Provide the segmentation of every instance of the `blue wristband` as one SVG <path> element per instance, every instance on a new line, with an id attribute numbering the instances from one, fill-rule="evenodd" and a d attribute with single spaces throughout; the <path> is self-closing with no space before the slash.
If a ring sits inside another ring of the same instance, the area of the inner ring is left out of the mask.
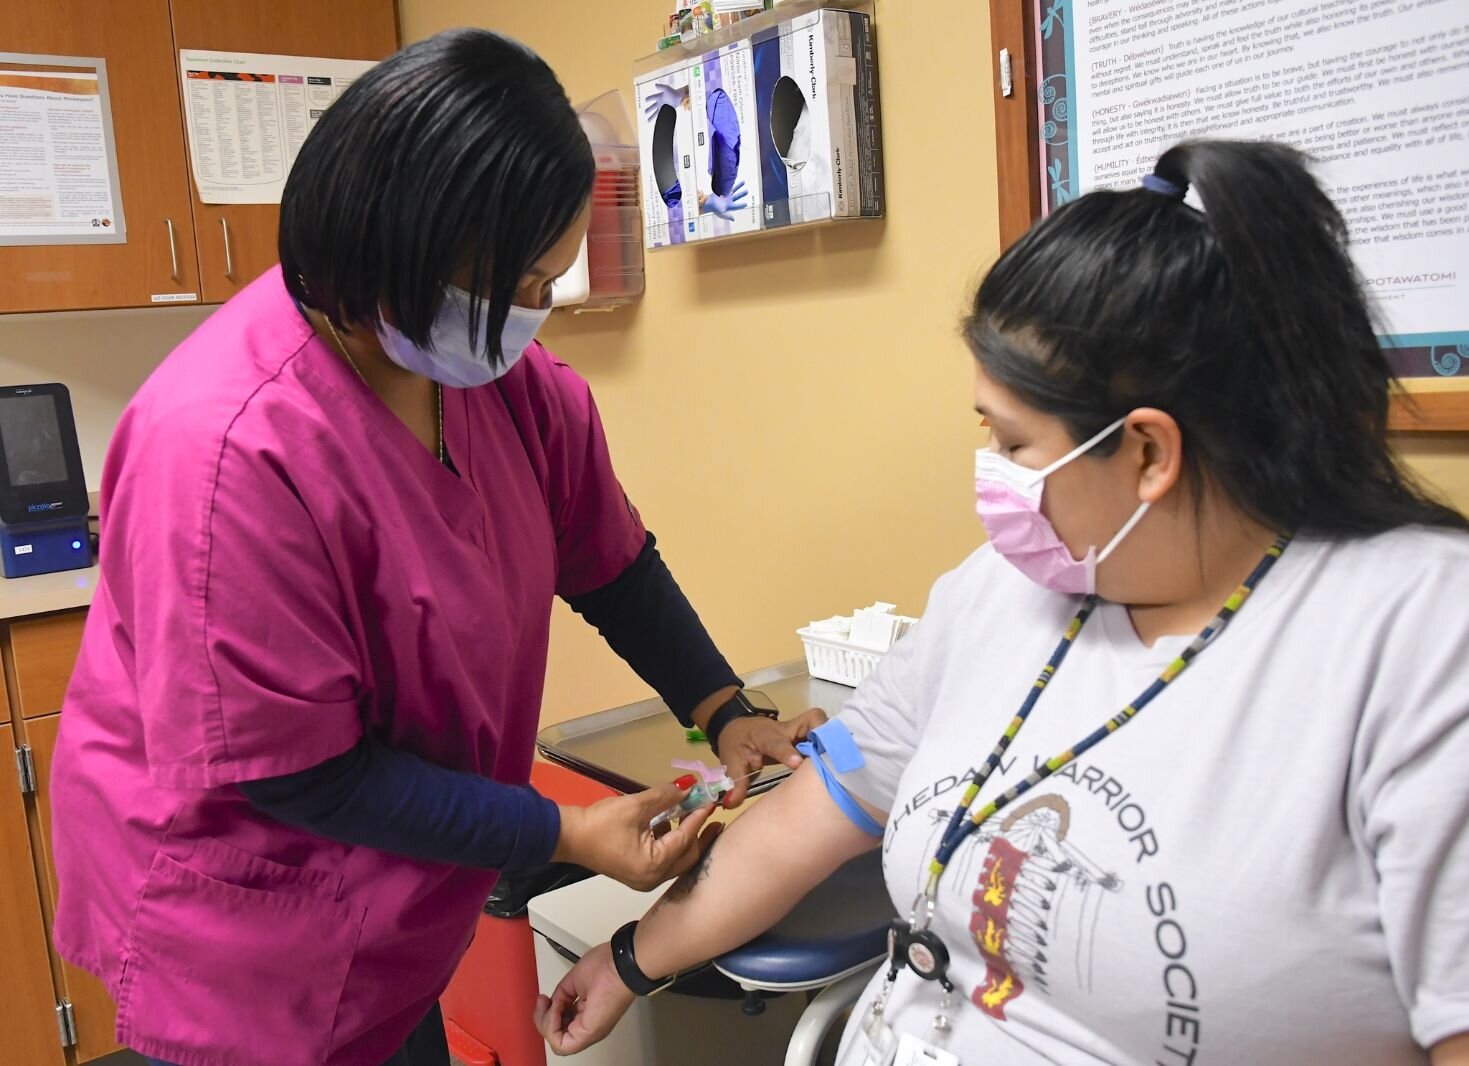
<path id="1" fill-rule="evenodd" d="M 816 769 L 833 801 L 845 816 L 864 833 L 879 838 L 884 835 L 884 827 L 869 816 L 837 778 L 837 775 L 859 769 L 865 765 L 865 760 L 847 726 L 839 720 L 833 720 L 812 731 L 806 741 L 796 745 L 796 750 L 809 759 Z"/>

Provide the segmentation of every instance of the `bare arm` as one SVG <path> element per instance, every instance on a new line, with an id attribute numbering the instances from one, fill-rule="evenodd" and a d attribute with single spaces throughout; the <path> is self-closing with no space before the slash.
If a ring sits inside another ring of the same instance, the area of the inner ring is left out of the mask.
<path id="1" fill-rule="evenodd" d="M 633 946 L 640 969 L 652 978 L 682 971 L 743 944 L 775 925 L 803 898 L 844 863 L 881 843 L 858 828 L 834 804 L 814 768 L 804 764 L 792 777 L 728 827 L 698 865 L 674 883 L 639 925 Z M 873 810 L 869 811 L 881 824 L 887 813 Z"/>
<path id="2" fill-rule="evenodd" d="M 775 924 L 811 890 L 846 861 L 878 846 L 879 842 L 852 824 L 827 794 L 818 773 L 805 764 L 792 777 L 726 829 L 717 844 L 694 869 L 677 881 L 640 922 L 633 945 L 637 963 L 646 976 L 657 978 L 689 969 L 751 940 Z M 557 1054 L 573 1054 L 604 1038 L 635 999 L 618 977 L 608 945 L 602 945 L 587 953 L 557 987 L 553 998 L 540 997 L 535 1010 L 535 1023 Z M 876 821 L 885 822 L 885 812 L 867 808 Z"/>
<path id="3" fill-rule="evenodd" d="M 1436 1043 L 1430 1051 L 1431 1066 L 1469 1066 L 1469 1032 L 1465 1032 Z"/>

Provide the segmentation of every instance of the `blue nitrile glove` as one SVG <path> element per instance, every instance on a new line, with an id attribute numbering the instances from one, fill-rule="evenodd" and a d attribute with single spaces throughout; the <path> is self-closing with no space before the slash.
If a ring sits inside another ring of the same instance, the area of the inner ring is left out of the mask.
<path id="1" fill-rule="evenodd" d="M 678 88 L 666 83 L 656 83 L 654 90 L 645 99 L 645 118 L 650 121 L 654 120 L 663 106 L 676 108 L 683 105 L 687 99 L 688 92 L 687 88 Z"/>
<path id="2" fill-rule="evenodd" d="M 735 213 L 748 205 L 748 194 L 744 181 L 737 181 L 727 197 L 711 193 L 703 202 L 702 209 L 726 221 L 735 221 Z"/>

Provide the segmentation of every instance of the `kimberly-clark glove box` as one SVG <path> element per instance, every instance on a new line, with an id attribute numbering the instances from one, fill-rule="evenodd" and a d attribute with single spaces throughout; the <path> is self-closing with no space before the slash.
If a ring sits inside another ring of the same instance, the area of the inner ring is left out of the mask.
<path id="1" fill-rule="evenodd" d="M 690 97 L 690 62 L 683 60 L 641 77 L 635 84 L 637 104 L 641 114 L 637 129 L 642 171 L 645 245 L 651 249 L 698 239 L 698 212 L 693 120 Z"/>
<path id="2" fill-rule="evenodd" d="M 861 12 L 826 7 L 756 32 L 751 43 L 760 134 L 762 223 L 766 229 L 822 220 L 879 217 L 885 212 L 876 49 L 870 16 Z"/>
<path id="3" fill-rule="evenodd" d="M 878 65 L 872 7 L 862 0 L 792 0 L 657 53 L 635 63 L 634 76 L 641 117 L 638 135 L 642 168 L 645 243 L 648 247 L 745 236 L 807 224 L 883 217 L 885 207 Z"/>
<path id="4" fill-rule="evenodd" d="M 699 238 L 704 239 L 753 232 L 762 228 L 759 138 L 751 42 L 743 39 L 702 57 L 691 69 L 691 105 L 695 143 Z"/>

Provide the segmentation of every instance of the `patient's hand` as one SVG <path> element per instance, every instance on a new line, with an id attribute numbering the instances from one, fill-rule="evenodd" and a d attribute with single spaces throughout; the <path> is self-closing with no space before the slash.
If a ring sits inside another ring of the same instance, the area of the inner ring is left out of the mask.
<path id="1" fill-rule="evenodd" d="M 617 975 L 610 946 L 603 944 L 586 953 L 558 985 L 552 997 L 539 996 L 534 1011 L 534 1023 L 556 1055 L 573 1055 L 604 1039 L 635 1001 L 635 997 Z"/>

